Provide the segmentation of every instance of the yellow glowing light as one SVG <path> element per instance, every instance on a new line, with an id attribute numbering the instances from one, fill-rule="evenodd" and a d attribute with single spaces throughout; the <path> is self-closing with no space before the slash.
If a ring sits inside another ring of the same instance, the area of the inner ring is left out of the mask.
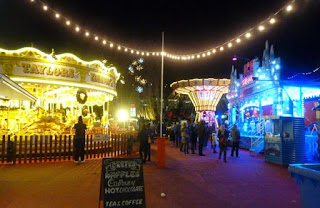
<path id="1" fill-rule="evenodd" d="M 210 54 L 211 56 L 211 52 L 207 52 L 208 57 Z"/>
<path id="2" fill-rule="evenodd" d="M 80 30 L 80 28 L 78 26 L 75 28 L 76 32 L 79 32 Z"/>
<path id="3" fill-rule="evenodd" d="M 136 51 L 136 54 L 139 55 L 141 53 L 138 51 Z"/>
<path id="4" fill-rule="evenodd" d="M 213 48 L 212 53 L 216 53 L 216 49 L 214 49 Z"/>
<path id="5" fill-rule="evenodd" d="M 88 37 L 90 34 L 91 33 L 87 32 L 84 34 Z"/>
<path id="6" fill-rule="evenodd" d="M 154 57 L 155 53 L 155 52 L 153 52 L 152 54 Z"/>
<path id="7" fill-rule="evenodd" d="M 163 56 L 166 56 L 166 52 L 161 52 L 162 57 Z"/>
<path id="8" fill-rule="evenodd" d="M 204 53 L 203 52 L 202 57 L 205 57 L 207 55 Z"/>
<path id="9" fill-rule="evenodd" d="M 228 43 L 228 46 L 229 48 L 232 47 L 232 43 Z"/>
<path id="10" fill-rule="evenodd" d="M 30 2 L 34 2 L 34 0 L 30 0 Z"/>
<path id="11" fill-rule="evenodd" d="M 269 22 L 271 23 L 269 24 L 274 24 L 275 23 L 275 19 L 273 18 L 271 18 Z"/>
<path id="12" fill-rule="evenodd" d="M 47 11 L 48 9 L 49 8 L 45 5 L 44 7 L 43 5 L 43 10 Z"/>
<path id="13" fill-rule="evenodd" d="M 159 53 L 156 53 L 156 56 L 159 56 Z"/>
<path id="14" fill-rule="evenodd" d="M 54 80 L 42 80 L 38 78 L 37 79 L 27 78 L 19 78 L 13 77 L 11 78 L 13 81 L 20 82 L 37 83 L 46 84 L 56 85 L 60 86 L 60 85 L 72 87 L 86 88 L 87 89 L 97 90 L 109 93 L 116 96 L 117 94 L 117 92 L 113 90 L 109 89 L 105 87 L 99 87 L 86 84 L 83 84 L 71 82 L 66 82 Z"/>
<path id="15" fill-rule="evenodd" d="M 236 40 L 237 43 L 240 43 L 241 41 L 240 37 L 239 39 L 238 37 Z"/>
<path id="16" fill-rule="evenodd" d="M 220 49 L 220 51 L 223 51 L 224 49 L 225 48 L 221 46 Z"/>
<path id="17" fill-rule="evenodd" d="M 196 57 L 193 55 L 192 54 L 191 59 L 194 59 Z"/>
<path id="18" fill-rule="evenodd" d="M 129 49 L 125 48 L 125 52 L 129 51 L 127 50 Z"/>
<path id="19" fill-rule="evenodd" d="M 70 25 L 70 21 L 66 21 L 66 25 L 70 26 L 68 25 Z"/>
<path id="20" fill-rule="evenodd" d="M 143 52 L 141 54 L 143 57 L 145 53 Z"/>
<path id="21" fill-rule="evenodd" d="M 250 38 L 251 36 L 251 34 L 250 33 L 246 33 L 245 37 L 246 35 L 246 38 Z"/>
<path id="22" fill-rule="evenodd" d="M 288 5 L 286 9 L 288 13 L 289 12 L 292 11 L 293 7 L 290 5 Z"/>
<path id="23" fill-rule="evenodd" d="M 103 44 L 105 45 L 106 44 L 106 40 L 103 40 Z"/>
<path id="24" fill-rule="evenodd" d="M 60 14 L 58 13 L 56 13 L 55 16 L 57 19 L 60 18 Z"/>
<path id="25" fill-rule="evenodd" d="M 116 71 L 116 69 L 115 67 L 106 67 L 102 62 L 98 60 L 94 60 L 89 62 L 82 60 L 78 57 L 73 54 L 69 53 L 66 53 L 57 55 L 56 56 L 58 60 L 62 59 L 66 57 L 71 57 L 75 60 L 80 63 L 82 63 L 85 65 L 90 65 L 94 64 L 99 65 L 99 67 L 105 71 L 109 71 L 112 70 Z M 0 48 L 0 52 L 8 53 L 12 54 L 15 53 L 19 53 L 27 51 L 32 51 L 47 57 L 51 56 L 49 55 L 51 54 L 47 54 L 35 48 L 29 47 L 25 47 L 15 50 L 8 50 Z M 118 73 L 116 72 L 117 80 L 120 76 L 120 73 Z"/>
<path id="26" fill-rule="evenodd" d="M 200 55 L 198 53 L 197 58 L 200 58 Z"/>
<path id="27" fill-rule="evenodd" d="M 148 53 L 147 51 L 146 56 L 149 56 L 149 52 Z"/>
<path id="28" fill-rule="evenodd" d="M 109 46 L 112 48 L 114 46 L 113 42 L 112 44 L 111 42 Z"/>
<path id="29" fill-rule="evenodd" d="M 100 39 L 96 36 L 95 39 L 97 41 Z"/>
<path id="30" fill-rule="evenodd" d="M 264 26 L 259 26 L 258 30 L 259 28 L 259 31 L 263 31 L 265 29 Z"/>
<path id="31" fill-rule="evenodd" d="M 127 110 L 119 110 L 117 114 L 117 117 L 120 122 L 124 122 L 129 120 L 129 114 Z"/>
<path id="32" fill-rule="evenodd" d="M 121 50 L 121 46 L 118 46 L 117 49 L 120 50 Z"/>
<path id="33" fill-rule="evenodd" d="M 134 50 L 131 50 L 131 53 L 134 53 Z"/>

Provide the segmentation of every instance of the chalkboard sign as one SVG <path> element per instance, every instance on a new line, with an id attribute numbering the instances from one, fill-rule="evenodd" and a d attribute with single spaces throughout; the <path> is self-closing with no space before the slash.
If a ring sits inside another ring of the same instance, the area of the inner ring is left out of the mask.
<path id="1" fill-rule="evenodd" d="M 144 186 L 143 169 L 142 160 L 139 158 L 104 158 L 102 161 L 102 169 L 100 191 L 100 200 L 103 200 L 103 208 L 119 208 L 128 207 L 145 208 L 145 199 Z"/>

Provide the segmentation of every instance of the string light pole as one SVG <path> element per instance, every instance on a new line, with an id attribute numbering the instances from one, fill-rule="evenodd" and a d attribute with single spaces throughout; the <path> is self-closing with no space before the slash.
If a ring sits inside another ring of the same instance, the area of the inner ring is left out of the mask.
<path id="1" fill-rule="evenodd" d="M 162 137 L 163 135 L 162 129 L 163 119 L 163 83 L 164 67 L 164 32 L 162 32 L 162 44 L 161 61 L 161 88 L 160 105 L 160 135 L 158 136 Z"/>

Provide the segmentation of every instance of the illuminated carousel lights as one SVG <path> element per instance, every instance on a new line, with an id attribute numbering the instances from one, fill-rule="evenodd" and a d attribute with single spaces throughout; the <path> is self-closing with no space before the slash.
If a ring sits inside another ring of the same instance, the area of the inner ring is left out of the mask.
<path id="1" fill-rule="evenodd" d="M 51 13 L 54 14 L 57 20 L 61 20 L 68 26 L 73 26 L 78 34 L 81 28 L 85 31 L 84 35 L 88 38 L 93 38 L 94 42 L 100 43 L 104 46 L 109 45 L 110 50 L 116 46 L 118 52 L 123 51 L 127 53 L 128 51 L 131 54 L 146 56 L 152 55 L 153 56 L 159 56 L 159 55 L 175 60 L 181 60 L 185 61 L 198 59 L 208 57 L 218 52 L 223 52 L 227 48 L 231 49 L 234 45 L 242 43 L 243 38 L 247 40 L 252 39 L 255 30 L 259 33 L 264 31 L 268 28 L 268 24 L 270 27 L 277 22 L 278 13 L 283 12 L 289 13 L 294 10 L 293 3 L 294 5 L 295 0 L 290 1 L 287 5 L 281 8 L 275 13 L 248 30 L 233 38 L 228 41 L 213 48 L 192 54 L 184 54 L 184 55 L 172 53 L 164 52 L 160 52 L 148 51 L 140 50 L 128 47 L 118 43 L 114 43 L 106 39 L 101 35 L 95 34 L 85 29 L 77 23 L 72 21 L 68 18 L 49 7 L 43 2 L 40 0 L 29 0 L 30 3 L 38 2 L 43 11 L 49 14 Z"/>

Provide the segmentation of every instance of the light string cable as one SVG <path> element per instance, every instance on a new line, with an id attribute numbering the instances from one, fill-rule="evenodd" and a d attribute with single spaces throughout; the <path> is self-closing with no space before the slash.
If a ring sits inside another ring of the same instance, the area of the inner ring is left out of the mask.
<path id="1" fill-rule="evenodd" d="M 298 73 L 294 75 L 287 78 L 288 79 L 292 79 L 300 75 L 305 75 L 303 76 L 308 75 L 309 75 L 314 73 L 318 71 L 320 68 L 320 67 L 317 68 L 309 72 L 303 73 Z M 316 79 L 312 80 L 312 81 L 319 80 L 320 78 Z"/>
<path id="2" fill-rule="evenodd" d="M 289 3 L 282 7 L 277 11 L 259 23 L 242 33 L 223 43 L 212 48 L 208 49 L 198 52 L 190 54 L 179 54 L 175 53 L 163 52 L 165 57 L 172 59 L 179 60 L 194 60 L 202 58 L 208 57 L 219 52 L 223 52 L 226 48 L 231 49 L 235 45 L 239 44 L 245 40 L 250 40 L 255 32 L 262 32 L 266 29 L 268 25 L 271 26 L 275 24 L 280 19 L 276 19 L 278 14 L 284 11 L 288 13 L 292 12 L 295 0 L 291 0 Z M 140 56 L 157 56 L 161 57 L 161 51 L 154 51 L 140 50 L 135 48 L 129 47 L 119 43 L 116 43 L 108 39 L 104 38 L 105 36 L 94 33 L 84 27 L 81 26 L 66 16 L 53 9 L 40 0 L 26 0 L 32 3 L 37 3 L 43 11 L 49 14 L 54 16 L 56 20 L 61 20 L 66 26 L 74 29 L 76 33 L 82 33 L 86 37 L 104 46 L 110 46 L 107 48 L 113 49 L 117 51 Z"/>

